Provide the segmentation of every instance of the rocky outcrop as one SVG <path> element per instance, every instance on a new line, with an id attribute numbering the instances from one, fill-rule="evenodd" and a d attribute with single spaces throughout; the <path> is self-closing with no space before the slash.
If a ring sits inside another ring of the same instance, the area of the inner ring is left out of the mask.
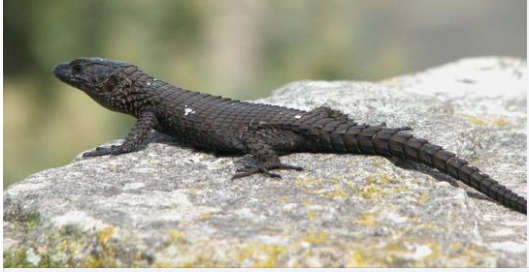
<path id="1" fill-rule="evenodd" d="M 4 266 L 132 267 L 137 266 L 168 267 L 204 266 L 331 267 L 413 267 L 468 266 L 473 267 L 526 266 L 526 216 L 505 208 L 470 188 L 426 167 L 404 161 L 374 156 L 325 154 L 292 154 L 282 158 L 283 162 L 304 167 L 305 172 L 285 171 L 281 180 L 258 175 L 236 180 L 230 180 L 237 165 L 249 158 L 223 157 L 195 151 L 162 134 L 152 132 L 147 142 L 139 152 L 118 156 L 87 159 L 76 158 L 71 164 L 37 173 L 13 185 L 4 192 Z M 398 77 L 377 83 L 345 81 L 338 82 L 306 81 L 291 83 L 275 91 L 272 96 L 259 102 L 309 109 L 324 105 L 343 111 L 361 122 L 376 124 L 386 121 L 389 127 L 412 126 L 414 135 L 428 139 L 461 156 L 520 195 L 526 196 L 526 119 L 527 75 L 525 62 L 507 58 L 477 58 L 463 60 L 413 75 Z"/>

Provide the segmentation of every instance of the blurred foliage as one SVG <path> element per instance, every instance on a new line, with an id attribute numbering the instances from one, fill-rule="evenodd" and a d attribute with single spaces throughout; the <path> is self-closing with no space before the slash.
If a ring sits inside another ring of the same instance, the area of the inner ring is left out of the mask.
<path id="1" fill-rule="evenodd" d="M 4 187 L 38 170 L 65 164 L 80 152 L 127 133 L 134 119 L 113 113 L 97 105 L 81 92 L 61 83 L 52 76 L 51 69 L 55 64 L 83 56 L 96 56 L 127 61 L 137 65 L 150 74 L 181 87 L 242 99 L 264 97 L 274 89 L 292 81 L 307 79 L 330 80 L 378 80 L 473 55 L 498 54 L 525 57 L 526 40 L 525 17 L 526 3 L 522 0 L 508 2 L 479 0 L 459 1 L 433 1 L 411 0 L 406 1 L 292 0 L 247 1 L 241 0 L 218 1 L 214 0 L 173 1 L 157 0 L 72 1 L 66 0 L 4 0 Z"/>

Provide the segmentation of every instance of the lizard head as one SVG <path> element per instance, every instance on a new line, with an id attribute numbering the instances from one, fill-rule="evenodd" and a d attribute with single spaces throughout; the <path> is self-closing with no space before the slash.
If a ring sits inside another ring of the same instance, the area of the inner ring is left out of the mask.
<path id="1" fill-rule="evenodd" d="M 127 69 L 135 69 L 135 66 L 122 62 L 94 57 L 84 58 L 78 58 L 70 62 L 58 64 L 53 70 L 56 77 L 62 81 L 72 86 L 81 90 L 87 94 L 98 103 L 109 109 L 117 111 L 122 111 L 126 103 L 126 98 L 125 87 L 130 85 L 130 81 L 127 77 L 127 73 L 123 73 Z"/>

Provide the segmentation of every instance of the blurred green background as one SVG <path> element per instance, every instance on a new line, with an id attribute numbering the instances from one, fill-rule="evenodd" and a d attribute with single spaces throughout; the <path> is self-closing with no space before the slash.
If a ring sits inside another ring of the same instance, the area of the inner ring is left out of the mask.
<path id="1" fill-rule="evenodd" d="M 156 77 L 185 88 L 241 99 L 252 99 L 267 96 L 272 90 L 292 81 L 307 79 L 330 80 L 379 80 L 432 67 L 464 57 L 498 55 L 526 58 L 526 1 L 455 0 L 433 1 L 413 0 L 397 1 L 375 0 L 366 1 L 340 0 L 271 0 L 267 1 L 217 0 L 172 1 L 160 0 L 71 1 L 67 0 L 4 0 L 4 72 L 3 76 L 4 120 L 4 188 L 36 171 L 65 164 L 82 151 L 126 134 L 135 120 L 129 117 L 106 110 L 81 92 L 61 83 L 53 77 L 51 70 L 54 65 L 81 56 L 97 56 L 127 61 L 135 64 Z"/>

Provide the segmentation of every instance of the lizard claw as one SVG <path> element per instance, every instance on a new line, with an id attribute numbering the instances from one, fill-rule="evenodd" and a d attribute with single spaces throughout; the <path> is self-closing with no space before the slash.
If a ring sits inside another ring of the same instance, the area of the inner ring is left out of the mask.
<path id="1" fill-rule="evenodd" d="M 262 167 L 256 166 L 258 167 L 254 167 L 243 169 L 239 169 L 235 171 L 237 172 L 233 175 L 232 180 L 243 177 L 249 176 L 258 173 L 262 173 L 268 176 L 268 177 L 282 179 L 281 175 L 274 173 L 269 171 L 263 167 Z"/>
<path id="2" fill-rule="evenodd" d="M 101 156 L 107 155 L 111 155 L 116 146 L 115 145 L 111 145 L 113 146 L 107 147 L 99 146 L 95 148 L 95 150 L 83 153 L 82 157 L 85 158 Z"/>

